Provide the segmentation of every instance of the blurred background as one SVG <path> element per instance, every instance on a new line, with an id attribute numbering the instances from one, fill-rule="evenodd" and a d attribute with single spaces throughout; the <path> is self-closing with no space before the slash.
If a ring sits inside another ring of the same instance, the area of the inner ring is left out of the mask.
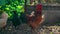
<path id="1" fill-rule="evenodd" d="M 3 10 L 7 12 L 9 16 L 10 20 L 12 17 L 12 11 L 15 10 L 17 11 L 19 16 L 20 16 L 20 13 L 29 12 L 34 11 L 35 10 L 35 6 L 40 3 L 43 5 L 43 9 L 42 13 L 45 14 L 46 18 L 46 23 L 51 23 L 55 24 L 55 22 L 58 23 L 60 22 L 59 19 L 60 21 L 60 15 L 59 17 L 60 9 L 60 0 L 1 0 L 3 1 L 0 0 L 0 10 Z"/>
<path id="2" fill-rule="evenodd" d="M 37 4 L 41 3 L 43 6 L 42 14 L 46 15 L 45 16 L 45 20 L 42 25 L 60 25 L 60 0 L 0 0 L 0 10 L 4 10 L 9 16 L 8 19 L 8 23 L 7 25 L 11 26 L 9 24 L 12 24 L 10 23 L 13 15 L 11 14 L 13 14 L 12 11 L 15 10 L 16 10 L 17 14 L 18 12 L 18 17 L 22 16 L 21 15 L 21 13 L 31 13 L 31 11 L 35 11 L 35 8 Z M 7 26 L 7 28 L 8 28 L 8 27 Z M 10 28 L 10 27 L 9 26 L 9 28 Z M 18 29 L 18 31 L 19 31 L 19 30 Z M 10 31 L 9 30 L 9 32 L 10 32 Z"/>

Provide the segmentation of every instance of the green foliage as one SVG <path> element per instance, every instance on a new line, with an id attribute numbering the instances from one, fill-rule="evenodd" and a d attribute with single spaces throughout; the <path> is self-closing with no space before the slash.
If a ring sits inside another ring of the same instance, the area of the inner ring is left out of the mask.
<path id="1" fill-rule="evenodd" d="M 24 2 L 26 1 L 22 0 L 6 0 L 5 5 L 0 6 L 0 10 L 3 10 L 7 12 L 9 16 L 9 18 L 12 18 L 12 11 L 15 10 L 17 11 L 19 16 L 20 16 L 20 13 L 24 13 Z"/>

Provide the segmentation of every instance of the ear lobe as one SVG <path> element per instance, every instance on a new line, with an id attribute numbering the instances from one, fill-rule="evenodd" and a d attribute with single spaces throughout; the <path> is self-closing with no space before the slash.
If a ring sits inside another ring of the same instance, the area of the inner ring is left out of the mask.
<path id="1" fill-rule="evenodd" d="M 42 18 L 46 17 L 44 16 L 46 15 L 42 15 Z"/>

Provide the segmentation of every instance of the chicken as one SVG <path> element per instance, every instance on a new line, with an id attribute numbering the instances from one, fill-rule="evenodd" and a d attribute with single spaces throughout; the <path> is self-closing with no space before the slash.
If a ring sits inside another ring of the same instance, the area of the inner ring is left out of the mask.
<path id="1" fill-rule="evenodd" d="M 2 13 L 2 18 L 0 18 L 0 28 L 1 28 L 5 27 L 7 23 L 8 16 L 9 15 L 5 12 Z"/>

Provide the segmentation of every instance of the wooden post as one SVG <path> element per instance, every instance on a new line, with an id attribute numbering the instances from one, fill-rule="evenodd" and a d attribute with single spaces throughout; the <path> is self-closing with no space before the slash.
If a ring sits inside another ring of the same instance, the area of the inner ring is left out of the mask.
<path id="1" fill-rule="evenodd" d="M 27 3 L 26 5 L 27 1 L 28 0 L 25 0 L 25 13 L 27 9 Z"/>

